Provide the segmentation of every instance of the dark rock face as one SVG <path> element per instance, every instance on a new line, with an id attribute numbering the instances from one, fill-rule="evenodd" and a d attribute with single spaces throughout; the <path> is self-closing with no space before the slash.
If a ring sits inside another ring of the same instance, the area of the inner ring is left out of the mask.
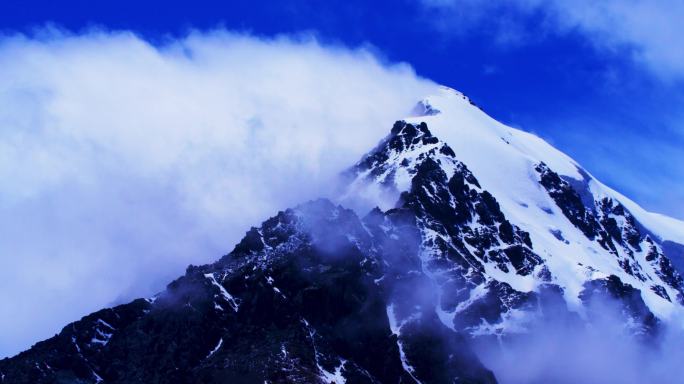
<path id="1" fill-rule="evenodd" d="M 652 312 L 648 309 L 641 296 L 640 291 L 628 284 L 623 283 L 617 276 L 613 275 L 606 278 L 588 281 L 584 286 L 584 290 L 580 293 L 580 298 L 586 305 L 589 310 L 588 315 L 595 318 L 603 316 L 607 313 L 606 306 L 615 306 L 614 311 L 628 317 L 631 321 L 629 321 L 631 334 L 645 338 L 652 338 L 658 331 L 659 321 Z"/>
<path id="2" fill-rule="evenodd" d="M 548 192 L 552 198 L 561 209 L 565 216 L 590 239 L 593 240 L 599 235 L 599 226 L 592 212 L 586 207 L 577 191 L 566 181 L 557 174 L 551 170 L 543 162 L 535 168 L 540 175 L 540 183 Z M 605 243 L 605 239 L 602 238 L 602 246 L 606 247 Z M 604 238 L 606 233 L 601 233 Z"/>
<path id="3" fill-rule="evenodd" d="M 102 352 L 108 348 L 109 341 L 118 329 L 125 329 L 138 321 L 149 311 L 151 306 L 148 301 L 140 299 L 128 304 L 110 309 L 101 310 L 85 317 L 80 320 L 65 327 L 59 334 L 52 338 L 38 343 L 29 350 L 9 359 L 0 360 L 0 370 L 3 383 L 87 383 L 101 380 L 93 370 Z"/>
<path id="4" fill-rule="evenodd" d="M 535 309 L 540 302 L 535 293 L 518 292 L 506 283 L 488 280 L 485 264 L 506 273 L 511 272 L 524 276 L 535 274 L 542 280 L 551 280 L 543 260 L 534 251 L 530 236 L 505 218 L 496 199 L 487 191 L 483 190 L 476 178 L 465 165 L 456 159 L 456 155 L 450 147 L 433 136 L 425 123 L 414 125 L 399 120 L 394 126 L 390 135 L 354 167 L 346 172 L 353 176 L 366 178 L 365 182 L 393 186 L 397 172 L 396 164 L 400 164 L 411 177 L 410 189 L 402 194 L 396 206 L 398 210 L 406 210 L 414 216 L 421 236 L 421 269 L 439 290 L 437 305 L 441 320 L 447 327 L 457 331 L 474 331 L 483 325 L 497 327 L 512 309 Z M 445 169 L 454 171 L 448 175 Z M 402 160 L 403 154 L 410 154 Z"/>
<path id="5" fill-rule="evenodd" d="M 590 193 L 584 193 L 585 197 L 581 198 L 581 192 L 542 163 L 535 167 L 540 177 L 540 183 L 547 191 L 569 221 L 582 231 L 591 240 L 595 240 L 605 249 L 616 257 L 621 268 L 628 274 L 643 282 L 651 282 L 650 289 L 660 296 L 669 301 L 676 299 L 680 304 L 684 303 L 684 281 L 665 254 L 665 251 L 673 252 L 672 242 L 656 243 L 648 232 L 621 203 L 607 197 L 597 201 L 586 197 Z M 671 298 L 664 287 L 656 283 L 647 270 L 649 266 L 653 268 L 653 273 L 666 284 L 677 292 L 676 297 Z M 645 253 L 644 260 L 639 259 L 639 253 Z M 582 185 L 575 180 L 574 184 Z M 619 280 L 617 276 L 612 277 Z"/>
<path id="6" fill-rule="evenodd" d="M 466 341 L 440 323 L 432 307 L 426 305 L 409 319 L 402 317 L 409 311 L 433 299 L 427 294 L 416 294 L 428 280 L 412 273 L 418 265 L 418 244 L 415 223 L 407 212 L 373 212 L 363 222 L 352 212 L 320 199 L 283 212 L 250 231 L 231 253 L 214 264 L 188 268 L 186 274 L 168 285 L 167 289 L 154 299 L 142 300 L 94 313 L 64 328 L 60 334 L 13 358 L 0 361 L 0 369 L 5 383 L 190 383 L 257 383 L 272 382 L 327 383 L 332 382 L 371 383 L 495 383 L 493 375 L 483 367 L 471 352 Z"/>

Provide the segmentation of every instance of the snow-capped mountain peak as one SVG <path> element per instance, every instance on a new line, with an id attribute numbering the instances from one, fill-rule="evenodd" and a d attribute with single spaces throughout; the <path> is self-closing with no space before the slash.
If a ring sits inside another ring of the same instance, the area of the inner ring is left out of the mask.
<path id="1" fill-rule="evenodd" d="M 429 160 L 439 165 L 443 175 L 443 187 L 447 188 L 456 174 L 465 171 L 473 181 L 468 184 L 472 194 L 490 194 L 500 209 L 503 218 L 530 240 L 526 261 L 535 267 L 526 274 L 494 263 L 471 248 L 463 232 L 482 228 L 479 222 L 457 223 L 460 235 L 447 234 L 454 229 L 446 228 L 438 236 L 428 223 L 422 226 L 424 246 L 429 248 L 432 237 L 451 237 L 452 243 L 461 241 L 466 246 L 454 252 L 465 258 L 473 257 L 483 269 L 485 281 L 470 285 L 466 300 L 450 309 L 442 303 L 444 311 L 465 310 L 492 289 L 491 282 L 501 283 L 522 294 L 535 294 L 548 285 L 558 286 L 570 310 L 585 316 L 585 292 L 592 281 L 603 281 L 615 275 L 621 283 L 637 289 L 649 310 L 662 320 L 672 319 L 682 311 L 682 280 L 663 251 L 681 251 L 684 240 L 684 222 L 647 212 L 635 203 L 599 182 L 572 159 L 533 134 L 501 124 L 487 115 L 460 92 L 443 86 L 437 95 L 430 96 L 418 103 L 412 116 L 397 123 L 389 136 L 350 171 L 353 179 L 342 201 L 362 200 L 361 206 L 376 205 L 384 209 L 406 204 L 406 193 L 415 195 L 420 166 Z M 509 326 L 505 316 L 514 316 L 509 307 L 494 323 L 483 326 L 501 330 Z M 449 202 L 439 208 L 441 216 L 458 209 L 459 197 L 452 193 Z M 438 201 L 440 196 L 430 195 L 427 200 Z M 427 185 L 434 188 L 439 182 L 433 180 Z"/>

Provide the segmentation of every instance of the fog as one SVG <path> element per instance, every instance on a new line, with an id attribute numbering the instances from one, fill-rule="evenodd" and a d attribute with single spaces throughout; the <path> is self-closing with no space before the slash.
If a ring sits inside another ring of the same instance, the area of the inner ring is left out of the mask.
<path id="1" fill-rule="evenodd" d="M 218 30 L 211 32 L 191 32 L 185 37 L 152 44 L 131 33 L 96 30 L 76 35 L 46 28 L 31 36 L 5 35 L 0 38 L 0 302 L 0 357 L 12 355 L 59 331 L 63 325 L 101 307 L 156 293 L 189 265 L 210 262 L 229 252 L 247 229 L 283 209 L 309 199 L 326 195 L 335 177 L 390 131 L 394 121 L 408 114 L 417 101 L 434 90 L 434 84 L 417 76 L 408 65 L 386 63 L 368 48 L 348 49 L 319 43 L 311 36 L 264 38 Z"/>
<path id="2" fill-rule="evenodd" d="M 592 303 L 594 314 L 599 316 L 580 317 L 574 313 L 554 313 L 551 320 L 538 322 L 528 328 L 530 333 L 476 343 L 479 356 L 485 365 L 493 371 L 501 384 L 530 384 L 553 383 L 561 384 L 582 383 L 616 383 L 627 384 L 650 383 L 684 383 L 684 378 L 681 374 L 681 366 L 684 356 L 681 346 L 684 341 L 684 333 L 676 324 L 682 324 L 675 319 L 667 325 L 661 322 L 656 331 L 648 335 L 641 333 L 637 322 L 628 320 L 623 308 L 613 299 L 603 298 Z"/>

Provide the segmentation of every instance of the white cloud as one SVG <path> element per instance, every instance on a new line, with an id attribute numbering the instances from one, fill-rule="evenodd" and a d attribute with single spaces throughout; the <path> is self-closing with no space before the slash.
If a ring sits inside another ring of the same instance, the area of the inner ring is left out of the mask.
<path id="1" fill-rule="evenodd" d="M 207 263 L 228 252 L 246 230 L 279 210 L 325 193 L 335 176 L 387 133 L 396 118 L 405 115 L 419 98 L 432 91 L 434 84 L 417 77 L 407 65 L 386 65 L 366 51 L 323 46 L 311 39 L 262 39 L 219 31 L 193 34 L 155 47 L 129 33 L 94 32 L 79 36 L 48 32 L 37 38 L 5 35 L 0 42 L 0 223 L 0 314 L 0 329 L 4 330 L 0 356 L 14 353 L 58 331 L 62 325 L 111 302 L 154 293 L 189 264 Z"/>
<path id="2" fill-rule="evenodd" d="M 602 1 L 580 0 L 517 0 L 512 2 L 499 0 L 492 1 L 478 0 L 421 0 L 428 9 L 443 11 L 436 22 L 439 28 L 444 28 L 445 24 L 458 25 L 460 29 L 484 22 L 494 22 L 501 41 L 512 41 L 519 43 L 521 39 L 534 38 L 522 32 L 524 27 L 522 19 L 511 16 L 509 11 L 514 9 L 518 16 L 541 12 L 547 17 L 543 27 L 555 33 L 562 33 L 578 31 L 584 34 L 599 48 L 612 50 L 619 49 L 628 49 L 636 60 L 645 64 L 656 73 L 666 79 L 679 78 L 684 77 L 684 51 L 681 47 L 681 38 L 684 34 L 684 2 L 664 0 L 606 0 Z"/>
<path id="3" fill-rule="evenodd" d="M 632 48 L 635 58 L 646 64 L 657 73 L 667 78 L 684 76 L 684 51 L 681 47 L 681 36 L 684 36 L 684 26 L 681 22 L 684 18 L 684 3 L 679 1 L 649 0 L 609 0 L 600 2 L 585 0 L 576 1 L 556 0 L 546 3 L 535 0 L 527 0 L 528 2 L 543 4 L 553 13 L 561 26 L 569 29 L 576 28 L 588 34 L 598 46 L 611 47 L 627 47 Z"/>

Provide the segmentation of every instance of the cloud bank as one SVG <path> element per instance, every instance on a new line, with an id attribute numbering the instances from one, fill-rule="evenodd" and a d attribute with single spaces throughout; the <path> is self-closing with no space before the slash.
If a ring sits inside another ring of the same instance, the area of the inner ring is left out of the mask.
<path id="1" fill-rule="evenodd" d="M 77 35 L 45 30 L 36 36 L 11 35 L 0 38 L 0 202 L 0 313 L 7 314 L 0 317 L 0 357 L 11 355 L 58 331 L 59 327 L 105 305 L 155 293 L 190 264 L 207 263 L 230 251 L 248 228 L 284 208 L 324 194 L 338 172 L 355 161 L 389 131 L 394 120 L 406 114 L 420 97 L 433 91 L 435 84 L 420 78 L 406 65 L 389 65 L 363 49 L 352 50 L 323 45 L 307 37 L 266 39 L 220 31 L 197 33 L 153 45 L 130 33 L 98 31 Z"/>

